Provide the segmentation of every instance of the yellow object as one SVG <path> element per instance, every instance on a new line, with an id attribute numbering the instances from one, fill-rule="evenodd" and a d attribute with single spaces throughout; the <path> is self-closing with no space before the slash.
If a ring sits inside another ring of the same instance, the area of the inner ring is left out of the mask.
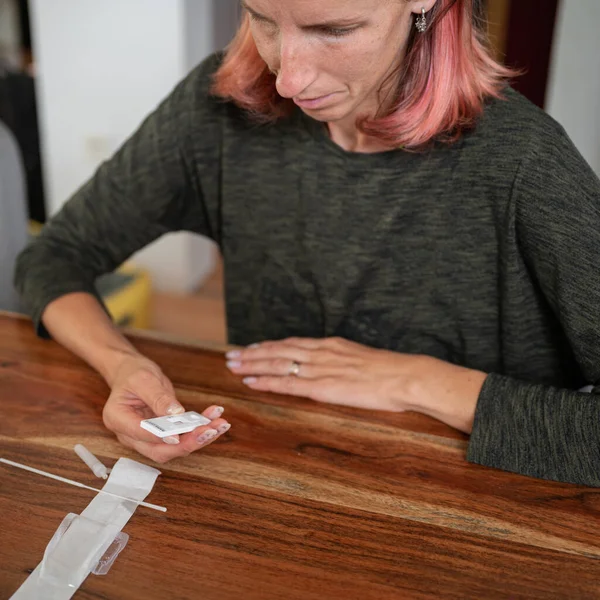
<path id="1" fill-rule="evenodd" d="M 114 273 L 101 277 L 102 283 L 98 288 L 106 307 L 117 326 L 126 326 L 141 329 L 148 329 L 150 325 L 150 313 L 151 279 L 147 272 L 130 263 L 125 263 Z M 29 224 L 29 235 L 33 237 L 37 236 L 43 228 L 43 224 L 30 219 Z"/>
<path id="2" fill-rule="evenodd" d="M 38 235 L 43 227 L 43 224 L 42 224 L 37 221 L 33 220 L 29 220 L 29 224 L 28 225 L 29 235 L 33 237 L 34 236 Z"/>
<path id="3" fill-rule="evenodd" d="M 150 310 L 151 280 L 149 274 L 145 271 L 126 263 L 116 272 L 128 275 L 132 278 L 126 285 L 103 297 L 104 302 L 115 323 L 120 326 L 125 326 L 142 329 L 148 329 L 150 325 Z"/>

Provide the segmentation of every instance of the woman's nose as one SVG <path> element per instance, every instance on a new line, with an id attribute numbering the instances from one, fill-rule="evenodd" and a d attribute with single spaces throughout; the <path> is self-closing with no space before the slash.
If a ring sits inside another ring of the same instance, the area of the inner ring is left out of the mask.
<path id="1" fill-rule="evenodd" d="M 289 41 L 281 44 L 280 53 L 278 64 L 271 67 L 272 71 L 277 75 L 276 87 L 278 92 L 282 97 L 289 98 L 293 98 L 301 95 L 304 90 L 308 88 L 314 79 L 314 68 L 311 64 L 310 53 L 299 44 Z"/>

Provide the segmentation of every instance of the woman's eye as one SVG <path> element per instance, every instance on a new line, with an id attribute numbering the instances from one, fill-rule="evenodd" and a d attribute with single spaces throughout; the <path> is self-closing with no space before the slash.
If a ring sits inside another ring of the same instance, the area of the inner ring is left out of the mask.
<path id="1" fill-rule="evenodd" d="M 252 21 L 266 25 L 272 24 L 261 16 L 250 13 L 250 17 Z"/>
<path id="2" fill-rule="evenodd" d="M 326 35 L 332 37 L 338 38 L 346 36 L 350 34 L 355 31 L 358 27 L 344 28 L 340 28 L 324 27 L 320 30 Z M 254 21 L 261 24 L 266 26 L 273 25 L 272 23 L 261 16 L 250 12 L 250 18 Z"/>
<path id="3" fill-rule="evenodd" d="M 271 22 L 257 15 L 251 14 L 250 16 L 252 21 L 257 25 L 255 26 L 259 28 L 263 35 L 271 35 L 275 33 L 276 29 L 275 25 Z"/>
<path id="4" fill-rule="evenodd" d="M 323 30 L 325 34 L 334 37 L 342 37 L 348 35 L 353 32 L 357 28 L 348 28 L 344 29 L 338 28 L 324 28 Z"/>

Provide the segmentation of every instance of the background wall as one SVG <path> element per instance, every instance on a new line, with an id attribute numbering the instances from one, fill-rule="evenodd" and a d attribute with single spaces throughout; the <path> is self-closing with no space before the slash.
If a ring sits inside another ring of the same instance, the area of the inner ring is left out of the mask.
<path id="1" fill-rule="evenodd" d="M 551 66 L 546 110 L 564 126 L 580 151 L 600 177 L 600 37 L 598 33 L 600 26 L 600 0 L 561 0 Z"/>
<path id="2" fill-rule="evenodd" d="M 136 128 L 143 119 L 197 63 L 217 48 L 217 31 L 222 45 L 233 32 L 237 0 L 40 0 L 31 0 L 31 22 L 38 81 L 38 91 L 49 215 L 54 214 L 79 186 L 91 176 L 102 161 L 109 157 Z M 178 233 L 164 237 L 134 257 L 136 262 L 149 269 L 156 289 L 180 292 L 194 290 L 213 266 L 214 254 L 211 242 L 186 233 Z M 220 21 L 218 30 L 214 23 L 217 17 Z M 221 9 L 215 11 L 217 1 Z"/>

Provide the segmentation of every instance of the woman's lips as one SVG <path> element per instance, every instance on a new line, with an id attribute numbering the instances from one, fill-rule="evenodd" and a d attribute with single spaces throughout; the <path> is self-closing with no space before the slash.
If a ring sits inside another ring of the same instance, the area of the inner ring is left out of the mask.
<path id="1" fill-rule="evenodd" d="M 337 93 L 332 93 L 320 97 L 309 99 L 301 99 L 295 98 L 294 101 L 297 105 L 303 108 L 313 109 L 320 108 L 330 100 Z"/>

